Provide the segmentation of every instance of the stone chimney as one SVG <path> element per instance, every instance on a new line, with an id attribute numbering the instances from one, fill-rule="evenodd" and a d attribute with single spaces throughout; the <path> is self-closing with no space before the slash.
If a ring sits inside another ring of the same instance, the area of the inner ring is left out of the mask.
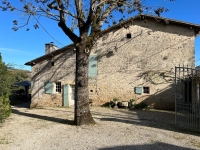
<path id="1" fill-rule="evenodd" d="M 47 44 L 45 44 L 45 54 L 49 54 L 54 51 L 58 50 L 58 47 L 53 44 L 55 43 L 51 42 Z"/>

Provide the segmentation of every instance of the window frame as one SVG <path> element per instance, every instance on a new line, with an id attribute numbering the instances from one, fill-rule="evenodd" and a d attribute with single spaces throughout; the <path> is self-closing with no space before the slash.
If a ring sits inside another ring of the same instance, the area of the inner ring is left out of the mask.
<path id="1" fill-rule="evenodd" d="M 55 83 L 55 93 L 62 93 L 62 86 L 61 81 L 57 81 L 53 83 Z"/>
<path id="2" fill-rule="evenodd" d="M 146 94 L 150 94 L 150 87 L 146 86 L 143 86 L 143 93 Z"/>

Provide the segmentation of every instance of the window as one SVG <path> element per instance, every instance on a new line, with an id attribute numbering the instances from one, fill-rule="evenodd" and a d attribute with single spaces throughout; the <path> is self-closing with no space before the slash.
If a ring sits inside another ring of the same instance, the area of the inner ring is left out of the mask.
<path id="1" fill-rule="evenodd" d="M 135 87 L 135 94 L 137 94 L 141 95 L 142 93 L 149 94 L 150 94 L 150 87 L 143 87 L 137 86 L 139 87 Z"/>
<path id="2" fill-rule="evenodd" d="M 131 33 L 128 33 L 127 36 L 128 39 L 132 38 L 131 37 Z"/>
<path id="3" fill-rule="evenodd" d="M 143 87 L 143 93 L 150 94 L 150 88 L 148 87 Z"/>
<path id="4" fill-rule="evenodd" d="M 61 82 L 56 82 L 56 92 L 62 93 L 61 92 Z"/>

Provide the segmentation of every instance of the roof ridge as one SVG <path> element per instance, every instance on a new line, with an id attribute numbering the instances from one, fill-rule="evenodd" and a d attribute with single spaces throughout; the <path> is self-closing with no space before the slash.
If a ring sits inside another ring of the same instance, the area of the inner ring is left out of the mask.
<path id="1" fill-rule="evenodd" d="M 151 18 L 152 20 L 153 18 L 157 20 L 159 19 L 164 20 L 166 24 L 169 24 L 171 22 L 175 24 L 183 25 L 184 26 L 188 26 L 193 29 L 193 27 L 195 32 L 195 30 L 198 31 L 194 33 L 199 34 L 200 30 L 200 25 L 187 22 L 177 20 L 169 18 L 162 17 L 146 14 L 139 14 L 137 15 L 136 15 L 120 22 L 117 24 L 105 29 L 106 30 L 102 30 L 101 33 L 104 34 L 118 27 L 124 27 L 122 26 L 129 22 L 139 18 L 139 16 L 142 20 L 143 19 L 143 20 L 147 17 Z M 74 44 L 72 44 L 74 43 L 70 44 L 50 53 L 37 58 L 26 63 L 24 64 L 27 65 L 34 65 L 35 63 L 36 62 L 42 60 L 40 59 L 44 59 L 50 57 L 55 54 L 56 55 L 60 54 L 61 52 L 67 50 L 69 48 L 74 48 Z M 145 17 L 142 18 L 140 17 Z"/>
<path id="2" fill-rule="evenodd" d="M 196 24 L 184 21 L 182 21 L 174 19 L 163 17 L 157 16 L 146 14 L 139 14 L 135 16 L 134 16 L 120 22 L 119 23 L 107 28 L 101 31 L 104 33 L 105 31 L 105 33 L 117 27 L 122 26 L 130 21 L 132 21 L 139 18 L 139 17 L 143 17 L 141 16 L 152 18 L 165 20 L 172 21 L 170 22 L 175 23 L 183 25 L 195 27 L 200 29 L 200 24 Z"/>

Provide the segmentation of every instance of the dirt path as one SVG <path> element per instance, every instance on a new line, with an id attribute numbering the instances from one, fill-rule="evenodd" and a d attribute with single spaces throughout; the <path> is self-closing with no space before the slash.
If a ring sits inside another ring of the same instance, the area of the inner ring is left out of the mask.
<path id="1" fill-rule="evenodd" d="M 72 125 L 73 115 L 73 108 L 39 108 L 30 110 L 30 109 L 18 106 L 12 106 L 13 112 L 9 118 L 0 126 L 0 150 L 74 150 L 87 150 L 85 149 L 94 150 L 98 149 L 101 150 L 111 149 L 116 150 L 133 150 L 156 149 L 167 150 L 172 149 L 177 150 L 196 149 L 200 149 L 200 135 L 189 134 L 179 131 L 174 128 L 174 115 L 172 112 L 162 111 L 129 111 L 125 109 L 117 109 L 117 110 L 99 107 L 91 107 L 92 113 L 94 118 L 97 123 L 96 125 L 84 126 L 79 127 Z"/>

